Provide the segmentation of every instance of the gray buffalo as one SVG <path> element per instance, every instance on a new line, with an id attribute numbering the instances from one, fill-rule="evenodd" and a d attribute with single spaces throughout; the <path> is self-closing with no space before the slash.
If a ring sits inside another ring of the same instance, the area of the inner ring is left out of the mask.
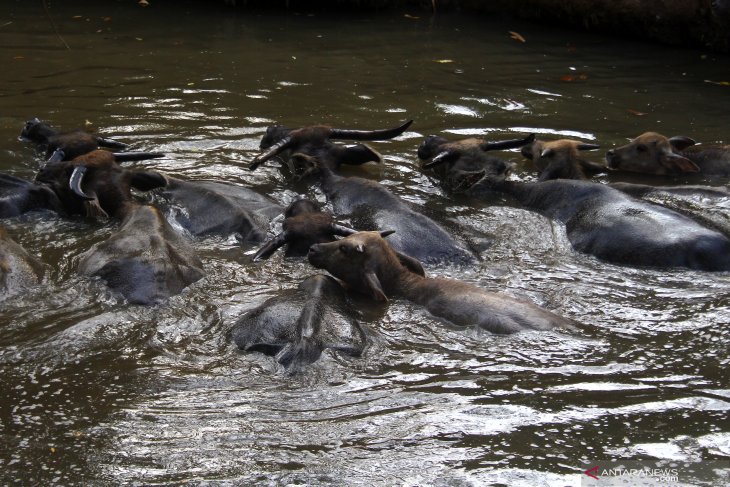
<path id="1" fill-rule="evenodd" d="M 356 314 L 347 301 L 345 293 L 341 286 L 331 277 L 323 275 L 315 275 L 304 280 L 297 289 L 285 291 L 279 296 L 270 299 L 244 315 L 235 323 L 231 333 L 234 343 L 243 351 L 256 351 L 275 356 L 277 361 L 288 368 L 295 369 L 317 361 L 326 348 L 351 356 L 360 356 L 367 342 L 367 337 L 364 330 L 355 318 Z"/>
<path id="2" fill-rule="evenodd" d="M 0 227 L 0 299 L 15 294 L 22 289 L 30 285 L 37 284 L 43 276 L 44 272 L 43 264 L 31 255 L 11 238 L 3 227 Z"/>
<path id="3" fill-rule="evenodd" d="M 380 161 L 381 157 L 371 149 L 358 146 L 352 150 L 359 156 L 355 158 L 346 147 L 336 145 L 329 140 L 333 134 L 338 138 L 350 137 L 355 139 L 393 137 L 404 131 L 410 122 L 400 127 L 388 130 L 365 132 L 317 127 L 303 128 L 291 133 L 269 130 L 262 145 L 270 147 L 252 162 L 251 169 L 285 151 L 290 151 L 289 162 L 299 171 L 307 175 L 316 175 L 320 185 L 338 218 L 349 218 L 357 230 L 393 229 L 397 232 L 392 244 L 399 251 L 425 261 L 472 262 L 475 256 L 450 235 L 446 230 L 429 218 L 418 212 L 377 182 L 359 177 L 345 177 L 334 173 L 341 164 L 357 162 Z"/>

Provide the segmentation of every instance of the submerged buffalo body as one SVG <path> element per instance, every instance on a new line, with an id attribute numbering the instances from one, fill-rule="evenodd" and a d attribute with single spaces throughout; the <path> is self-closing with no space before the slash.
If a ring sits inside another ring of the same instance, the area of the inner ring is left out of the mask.
<path id="1" fill-rule="evenodd" d="M 122 295 L 131 303 L 148 305 L 157 303 L 179 293 L 187 286 L 203 277 L 202 263 L 195 254 L 189 243 L 172 228 L 158 209 L 150 206 L 136 205 L 128 211 L 118 231 L 106 240 L 96 245 L 80 256 L 79 272 L 85 275 L 102 277 L 109 287 Z"/>
<path id="2" fill-rule="evenodd" d="M 225 236 L 233 234 L 239 235 L 244 243 L 258 244 L 264 240 L 271 220 L 281 214 L 283 207 L 272 200 L 250 189 L 232 184 L 210 181 L 186 181 L 168 177 L 166 186 L 160 190 L 159 194 L 169 208 L 173 218 L 178 224 L 193 236 Z"/>
<path id="3" fill-rule="evenodd" d="M 355 290 L 371 296 L 376 300 L 387 301 L 389 297 L 399 296 L 423 306 L 434 315 L 461 327 L 477 327 L 493 333 L 504 334 L 527 330 L 546 330 L 561 326 L 571 327 L 570 321 L 528 302 L 500 294 L 488 292 L 476 286 L 457 280 L 438 278 L 427 278 L 421 264 L 411 257 L 395 251 L 377 232 L 359 232 L 336 242 L 313 245 L 307 258 L 314 266 L 326 270 Z"/>
<path id="4" fill-rule="evenodd" d="M 260 306 L 248 312 L 237 321 L 232 330 L 233 341 L 243 351 L 256 351 L 275 356 L 278 362 L 287 367 L 296 367 L 310 364 L 318 360 L 325 349 L 331 349 L 352 356 L 360 356 L 366 344 L 366 333 L 355 318 L 355 314 L 348 303 L 343 289 L 333 278 L 323 275 L 316 275 L 308 278 L 295 290 L 285 291 L 282 295 L 269 299 Z"/>
<path id="5" fill-rule="evenodd" d="M 0 299 L 9 295 L 15 294 L 20 290 L 30 285 L 37 284 L 43 276 L 43 265 L 36 258 L 32 256 L 9 236 L 4 228 L 0 226 Z"/>
<path id="6" fill-rule="evenodd" d="M 62 211 L 62 204 L 50 186 L 43 184 L 33 183 L 20 178 L 0 173 L 0 218 L 10 218 L 18 216 L 28 212 L 42 210 Z"/>
<path id="7" fill-rule="evenodd" d="M 602 184 L 573 180 L 555 180 L 533 183 L 506 181 L 487 184 L 487 191 L 496 190 L 513 196 L 523 205 L 565 225 L 568 238 L 576 250 L 593 255 L 608 262 L 623 265 L 668 268 L 686 268 L 709 271 L 730 271 L 730 240 L 720 233 L 702 226 L 690 218 L 666 208 L 636 200 L 618 190 Z M 474 195 L 481 192 L 481 184 L 472 190 Z"/>

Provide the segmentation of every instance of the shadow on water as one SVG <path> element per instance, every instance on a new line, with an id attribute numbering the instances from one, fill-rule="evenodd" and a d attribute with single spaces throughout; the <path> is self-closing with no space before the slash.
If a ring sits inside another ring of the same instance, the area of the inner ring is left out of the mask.
<path id="1" fill-rule="evenodd" d="M 76 275 L 77 255 L 108 236 L 112 227 L 40 214 L 3 222 L 22 245 L 49 266 L 43 284 L 0 303 L 1 451 L 3 484 L 217 485 L 302 483 L 318 485 L 576 485 L 582 464 L 601 459 L 727 460 L 730 456 L 728 352 L 730 312 L 727 274 L 621 268 L 573 252 L 562 228 L 538 215 L 506 206 L 449 197 L 419 171 L 414 150 L 425 136 L 506 138 L 533 132 L 544 138 L 573 137 L 611 148 L 646 130 L 690 136 L 704 143 L 727 142 L 728 88 L 704 80 L 725 81 L 727 57 L 468 16 L 407 17 L 400 13 L 337 15 L 278 14 L 160 5 L 64 3 L 50 9 L 70 50 L 63 49 L 41 10 L 26 2 L 12 2 L 0 32 L 5 71 L 0 86 L 0 171 L 30 179 L 41 162 L 38 154 L 16 138 L 25 120 L 36 116 L 66 129 L 87 125 L 139 148 L 167 152 L 168 158 L 133 164 L 187 179 L 216 179 L 253 187 L 284 205 L 301 193 L 325 202 L 317 188 L 291 184 L 273 161 L 254 173 L 246 170 L 268 125 L 326 123 L 345 128 L 382 128 L 414 117 L 412 129 L 393 141 L 372 143 L 386 163 L 348 170 L 347 174 L 373 178 L 467 240 L 482 257 L 471 267 L 429 267 L 428 274 L 452 277 L 532 301 L 583 324 L 580 332 L 528 333 L 504 337 L 447 326 L 410 303 L 395 299 L 386 307 L 355 298 L 372 339 L 362 359 L 328 353 L 300 374 L 289 374 L 268 356 L 241 353 L 224 338 L 237 317 L 316 272 L 302 260 L 284 260 L 280 254 L 256 266 L 234 239 L 210 238 L 195 242 L 208 275 L 165 304 L 149 308 L 128 305 L 99 282 Z M 532 166 L 508 151 L 519 178 L 532 179 Z M 519 31 L 528 42 L 510 40 L 509 31 Z"/>

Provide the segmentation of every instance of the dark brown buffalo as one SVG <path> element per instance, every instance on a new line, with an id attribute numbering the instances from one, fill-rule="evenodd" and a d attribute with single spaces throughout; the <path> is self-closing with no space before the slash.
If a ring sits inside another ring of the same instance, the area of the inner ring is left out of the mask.
<path id="1" fill-rule="evenodd" d="M 269 258 L 278 248 L 286 245 L 285 257 L 305 257 L 312 244 L 330 242 L 336 240 L 336 236 L 347 236 L 357 232 L 356 230 L 346 227 L 335 222 L 334 217 L 329 213 L 323 212 L 318 204 L 306 199 L 299 199 L 292 202 L 286 209 L 284 214 L 285 219 L 282 225 L 282 232 L 265 243 L 253 257 L 254 262 Z"/>
<path id="2" fill-rule="evenodd" d="M 629 144 L 610 150 L 606 154 L 606 160 L 609 168 L 614 170 L 664 176 L 673 176 L 697 173 L 709 176 L 730 176 L 730 145 L 716 146 L 695 146 L 696 142 L 689 137 L 679 136 L 669 138 L 654 132 L 647 132 L 632 140 Z"/>
<path id="3" fill-rule="evenodd" d="M 395 251 L 378 232 L 360 232 L 335 242 L 312 245 L 308 255 L 309 261 L 316 267 L 326 270 L 355 290 L 368 295 L 379 301 L 387 301 L 389 297 L 401 297 L 423 306 L 433 315 L 447 320 L 456 325 L 464 327 L 478 327 L 493 333 L 505 334 L 526 330 L 547 330 L 560 326 L 571 327 L 570 321 L 539 307 L 532 303 L 501 294 L 492 293 L 473 285 L 461 281 L 441 278 L 427 278 L 421 265 L 417 260 Z"/>
<path id="4" fill-rule="evenodd" d="M 103 138 L 80 129 L 66 132 L 59 132 L 46 123 L 36 118 L 27 121 L 20 135 L 21 138 L 32 142 L 41 150 L 45 152 L 46 158 L 50 157 L 58 150 L 62 151 L 56 155 L 64 160 L 70 160 L 93 151 L 102 147 L 121 150 L 127 149 L 128 145 L 109 139 Z M 155 153 L 146 153 L 151 155 L 145 158 L 162 157 L 165 154 Z"/>
<path id="5" fill-rule="evenodd" d="M 279 296 L 269 299 L 261 305 L 248 312 L 237 321 L 232 330 L 232 339 L 240 349 L 246 351 L 258 351 L 275 357 L 279 363 L 292 370 L 317 361 L 326 348 L 351 356 L 360 356 L 367 342 L 366 333 L 355 318 L 356 314 L 348 303 L 343 289 L 331 276 L 315 275 L 304 280 L 297 289 L 285 291 Z"/>
<path id="6" fill-rule="evenodd" d="M 513 168 L 511 164 L 488 153 L 492 151 L 521 147 L 534 141 L 535 136 L 532 134 L 524 138 L 495 142 L 482 139 L 472 138 L 455 141 L 450 141 L 440 136 L 430 135 L 418 146 L 417 154 L 423 169 L 432 170 L 446 190 L 458 192 L 469 187 L 470 183 L 483 177 L 485 171 L 509 172 Z"/>
<path id="7" fill-rule="evenodd" d="M 202 264 L 187 241 L 174 230 L 156 207 L 140 204 L 132 197 L 131 188 L 145 191 L 164 186 L 167 178 L 156 172 L 127 170 L 118 165 L 113 154 L 102 150 L 97 150 L 71 160 L 49 163 L 39 172 L 37 179 L 51 186 L 58 196 L 65 210 L 70 214 L 79 213 L 95 217 L 106 216 L 121 222 L 120 228 L 105 241 L 97 244 L 80 257 L 79 270 L 82 274 L 98 276 L 105 280 L 110 287 L 124 296 L 129 302 L 137 304 L 155 304 L 179 292 L 184 288 L 204 276 Z"/>
<path id="8" fill-rule="evenodd" d="M 21 178 L 5 174 L 0 173 L 0 219 L 16 217 L 28 212 L 35 211 L 49 210 L 58 212 L 62 212 L 62 206 L 60 201 L 50 186 L 40 183 L 27 181 Z"/>
<path id="9" fill-rule="evenodd" d="M 410 125 L 410 121 L 397 128 L 370 132 L 334 129 L 322 126 L 304 128 L 291 131 L 271 128 L 262 141 L 262 147 L 270 148 L 255 158 L 251 165 L 251 169 L 285 151 L 290 151 L 289 162 L 295 170 L 305 175 L 316 175 L 323 191 L 332 205 L 335 215 L 339 218 L 349 218 L 357 230 L 393 229 L 397 231 L 392 243 L 397 250 L 424 261 L 472 262 L 475 256 L 434 221 L 418 212 L 377 182 L 359 177 L 343 177 L 334 172 L 342 164 L 361 163 L 381 160 L 380 156 L 370 148 L 359 146 L 351 148 L 334 144 L 330 138 L 349 138 L 357 140 L 370 140 L 394 137 L 400 134 Z"/>

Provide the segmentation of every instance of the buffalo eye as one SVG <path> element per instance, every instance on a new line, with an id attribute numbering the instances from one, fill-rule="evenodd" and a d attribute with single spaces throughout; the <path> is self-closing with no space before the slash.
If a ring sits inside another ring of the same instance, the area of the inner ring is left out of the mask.
<path id="1" fill-rule="evenodd" d="M 342 244 L 340 245 L 339 246 L 339 250 L 346 255 L 348 250 L 346 245 Z"/>
<path id="2" fill-rule="evenodd" d="M 636 148 L 637 152 L 643 153 L 648 151 L 648 147 L 647 146 L 643 144 L 639 144 Z"/>

